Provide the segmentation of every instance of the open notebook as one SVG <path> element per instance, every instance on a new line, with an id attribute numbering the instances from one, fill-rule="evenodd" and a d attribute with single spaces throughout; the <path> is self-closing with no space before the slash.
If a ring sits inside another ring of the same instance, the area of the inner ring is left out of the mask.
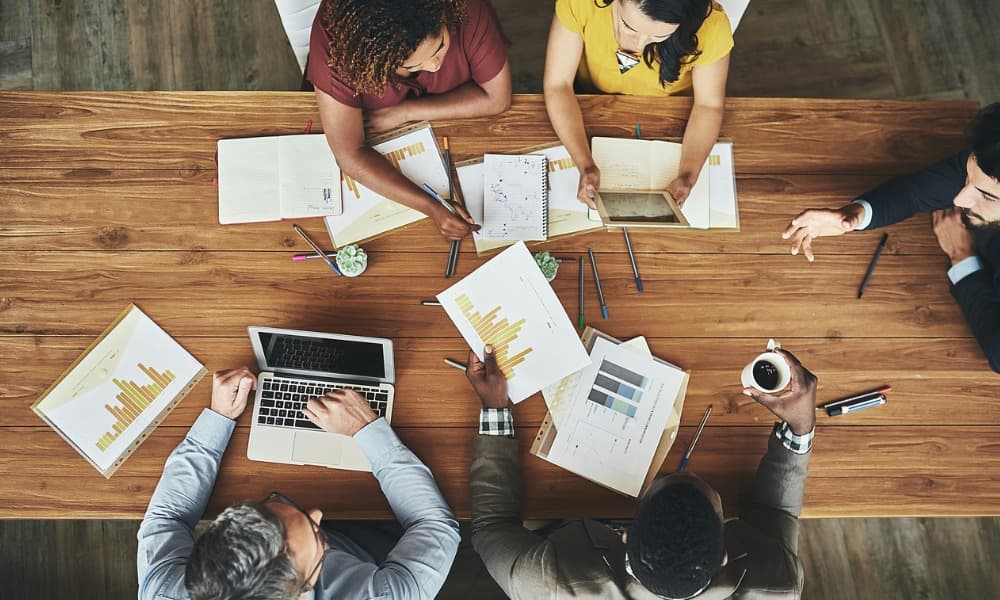
<path id="1" fill-rule="evenodd" d="M 544 155 L 532 154 L 513 155 L 485 154 L 483 165 L 483 184 L 484 196 L 482 229 L 485 237 L 495 239 L 534 241 L 546 240 L 548 236 L 548 221 L 547 159 Z"/>
<path id="2" fill-rule="evenodd" d="M 343 209 L 340 186 L 340 170 L 323 134 L 308 134 L 219 140 L 217 144 L 219 181 L 219 223 L 224 224 L 271 221 L 284 219 L 338 215 Z"/>

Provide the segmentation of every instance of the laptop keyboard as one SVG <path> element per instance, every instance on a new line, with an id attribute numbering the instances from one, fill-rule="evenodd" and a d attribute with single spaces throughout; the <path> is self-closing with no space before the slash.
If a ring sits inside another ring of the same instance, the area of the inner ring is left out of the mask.
<path id="1" fill-rule="evenodd" d="M 388 392 L 384 389 L 377 387 L 294 379 L 282 377 L 274 377 L 263 380 L 258 419 L 258 424 L 307 429 L 321 429 L 309 420 L 301 411 L 310 399 L 323 395 L 327 392 L 343 389 L 352 389 L 367 400 L 370 406 L 377 416 L 384 417 L 386 413 L 386 406 L 388 399 Z"/>

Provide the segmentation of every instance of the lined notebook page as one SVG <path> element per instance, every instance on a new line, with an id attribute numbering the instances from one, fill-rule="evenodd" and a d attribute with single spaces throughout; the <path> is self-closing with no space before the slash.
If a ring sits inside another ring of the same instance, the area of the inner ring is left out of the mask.
<path id="1" fill-rule="evenodd" d="M 484 158 L 483 177 L 484 193 L 483 238 L 537 241 L 547 240 L 547 158 L 542 155 L 507 155 L 485 154 Z"/>

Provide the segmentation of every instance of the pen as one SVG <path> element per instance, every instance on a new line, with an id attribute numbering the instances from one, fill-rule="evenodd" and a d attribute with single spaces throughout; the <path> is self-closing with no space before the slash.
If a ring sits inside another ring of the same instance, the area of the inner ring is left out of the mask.
<path id="1" fill-rule="evenodd" d="M 338 276 L 343 274 L 342 273 L 330 258 L 324 252 L 297 224 L 293 224 L 293 228 L 314 250 Z"/>
<path id="2" fill-rule="evenodd" d="M 578 328 L 583 330 L 585 325 L 584 310 L 584 259 L 581 255 L 579 258 L 578 295 Z"/>
<path id="3" fill-rule="evenodd" d="M 637 289 L 639 292 L 643 292 L 643 287 L 630 239 L 627 227 L 623 227 L 622 230 L 623 231 L 627 249 L 632 268 Z"/>
<path id="4" fill-rule="evenodd" d="M 446 365 L 450 366 L 465 372 L 467 369 L 466 365 L 458 361 L 448 358 L 444 358 L 443 360 Z"/>
<path id="5" fill-rule="evenodd" d="M 450 151 L 449 137 L 444 136 L 443 140 L 445 165 L 447 171 L 449 192 L 449 196 L 453 201 L 455 198 L 455 191 L 452 174 L 452 168 L 453 166 Z M 457 266 L 457 262 L 460 252 L 461 240 L 453 240 L 450 247 L 448 260 L 446 266 L 445 277 L 448 278 L 454 276 Z"/>
<path id="6" fill-rule="evenodd" d="M 423 300 L 422 302 L 421 300 L 421 305 L 426 306 L 441 306 L 441 303 L 437 301 L 427 300 Z"/>
<path id="7" fill-rule="evenodd" d="M 680 465 L 677 472 L 683 472 L 685 469 L 689 459 L 712 411 L 712 405 L 709 405 L 706 410 L 700 423 L 682 458 Z"/>
<path id="8" fill-rule="evenodd" d="M 879 244 L 876 249 L 860 287 L 857 296 L 859 300 L 862 296 L 870 280 L 876 265 L 885 246 L 889 236 L 889 233 L 884 233 Z"/>
<path id="9" fill-rule="evenodd" d="M 892 390 L 891 385 L 886 385 L 875 390 L 854 395 L 822 404 L 817 407 L 817 410 L 824 409 L 828 409 L 837 406 L 850 403 L 857 401 L 869 399 L 876 396 L 885 394 Z"/>
<path id="10" fill-rule="evenodd" d="M 831 417 L 863 410 L 863 409 L 885 404 L 887 400 L 886 395 L 880 395 L 854 404 L 837 406 L 827 409 L 827 414 Z"/>
<path id="11" fill-rule="evenodd" d="M 450 278 L 454 273 L 454 265 L 457 264 L 457 255 L 460 250 L 460 240 L 452 240 L 450 247 L 448 259 L 446 266 L 445 277 Z M 451 204 L 443 198 L 427 183 L 423 183 L 422 188 L 430 195 L 446 208 L 452 215 L 459 216 L 457 212 Z M 451 177 L 450 170 L 448 175 L 449 181 L 449 186 L 451 186 Z"/>
<path id="12" fill-rule="evenodd" d="M 600 281 L 594 253 L 592 249 L 588 247 L 588 255 L 589 255 L 596 287 L 597 292 L 603 318 L 605 320 L 609 319 L 607 306 L 606 306 Z"/>
<path id="13" fill-rule="evenodd" d="M 312 259 L 316 259 L 323 258 L 323 256 L 319 254 L 315 253 L 309 254 L 298 254 L 293 256 L 290 260 L 297 261 Z M 330 258 L 335 258 L 337 252 L 332 252 L 328 253 L 324 255 Z"/>

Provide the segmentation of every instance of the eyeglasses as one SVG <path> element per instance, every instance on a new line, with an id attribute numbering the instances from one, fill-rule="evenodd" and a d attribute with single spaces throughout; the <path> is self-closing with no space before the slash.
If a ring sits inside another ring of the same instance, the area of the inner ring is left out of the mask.
<path id="1" fill-rule="evenodd" d="M 711 584 L 711 578 L 704 586 L 693 594 L 690 595 L 683 598 L 673 598 L 656 594 L 652 594 L 654 595 L 662 600 L 689 600 L 696 597 L 705 591 Z M 625 557 L 625 569 L 626 573 L 641 585 L 643 585 L 641 581 L 636 577 L 631 568 L 628 552 L 626 550 Z"/>
<path id="2" fill-rule="evenodd" d="M 279 502 L 292 507 L 301 513 L 308 521 L 312 528 L 319 547 L 324 549 L 317 564 L 304 581 L 300 587 L 299 594 L 305 593 L 313 588 L 312 581 L 321 568 L 324 562 L 327 553 L 330 549 L 325 541 L 325 537 L 319 524 L 311 517 L 307 511 L 291 499 L 276 491 L 273 491 L 260 503 L 265 504 L 272 502 Z"/>

